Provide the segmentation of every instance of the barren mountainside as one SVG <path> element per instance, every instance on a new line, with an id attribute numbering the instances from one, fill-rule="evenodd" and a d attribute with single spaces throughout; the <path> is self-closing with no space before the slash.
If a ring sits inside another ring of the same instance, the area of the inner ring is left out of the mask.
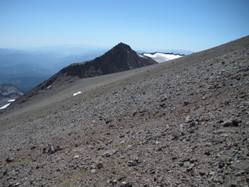
<path id="1" fill-rule="evenodd" d="M 164 63 L 156 64 L 149 59 L 142 62 L 130 49 L 125 56 L 118 55 L 120 45 L 91 63 L 97 62 L 93 69 L 89 65 L 85 66 L 78 64 L 67 67 L 61 71 L 65 76 L 60 76 L 34 95 L 24 97 L 26 102 L 21 102 L 0 115 L 0 186 L 101 186 L 133 187 L 176 186 L 180 187 L 205 186 L 227 186 L 232 187 L 249 185 L 249 45 L 249 36 L 238 40 L 207 50 Z M 109 68 L 105 69 L 98 63 L 99 59 L 118 70 L 132 70 L 109 74 Z M 120 57 L 119 65 L 111 59 L 115 56 Z M 154 65 L 133 69 L 141 64 L 154 64 Z M 132 59 L 124 61 L 136 63 L 123 63 L 123 58 Z M 92 77 L 93 73 L 101 76 Z"/>

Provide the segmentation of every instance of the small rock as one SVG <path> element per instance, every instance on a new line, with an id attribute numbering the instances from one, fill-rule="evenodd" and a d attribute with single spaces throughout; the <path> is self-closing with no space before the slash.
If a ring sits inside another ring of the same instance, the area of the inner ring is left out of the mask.
<path id="1" fill-rule="evenodd" d="M 95 164 L 91 164 L 90 167 L 92 169 L 96 169 L 96 165 Z"/>
<path id="2" fill-rule="evenodd" d="M 177 160 L 177 158 L 178 157 L 174 156 L 171 158 L 173 161 Z"/>
<path id="3" fill-rule="evenodd" d="M 8 171 L 6 170 L 4 170 L 2 175 L 4 176 L 8 174 Z"/>
<path id="4" fill-rule="evenodd" d="M 124 144 L 125 142 L 125 140 L 122 140 L 120 143 L 120 144 Z"/>
<path id="5" fill-rule="evenodd" d="M 188 101 L 184 101 L 183 105 L 185 106 L 189 105 L 189 102 Z"/>
<path id="6" fill-rule="evenodd" d="M 199 171 L 200 176 L 202 176 L 206 175 L 205 171 Z"/>
<path id="7" fill-rule="evenodd" d="M 185 130 L 185 125 L 183 124 L 181 124 L 179 125 L 181 134 L 184 134 Z"/>
<path id="8" fill-rule="evenodd" d="M 210 177 L 211 176 L 215 175 L 215 173 L 216 172 L 212 171 L 210 172 L 209 173 Z"/>
<path id="9" fill-rule="evenodd" d="M 56 146 L 56 147 L 50 144 L 49 143 L 48 148 L 43 148 L 43 153 L 53 154 L 58 151 L 62 150 L 63 149 L 59 146 Z"/>
<path id="10" fill-rule="evenodd" d="M 12 157 L 8 157 L 6 160 L 7 163 L 10 163 L 14 161 L 14 158 Z"/>
<path id="11" fill-rule="evenodd" d="M 210 151 L 205 151 L 205 153 L 204 154 L 208 156 L 212 155 L 211 154 Z"/>
<path id="12" fill-rule="evenodd" d="M 33 150 L 36 149 L 36 146 L 33 146 L 29 149 Z"/>
<path id="13" fill-rule="evenodd" d="M 190 115 L 186 116 L 185 121 L 187 123 L 191 122 L 192 120 L 190 116 L 188 116 Z"/>
<path id="14" fill-rule="evenodd" d="M 232 164 L 233 168 L 241 170 L 248 171 L 249 173 L 249 161 L 247 160 L 239 160 L 241 161 L 237 161 Z"/>
<path id="15" fill-rule="evenodd" d="M 188 167 L 192 164 L 188 161 L 185 161 L 183 164 L 184 167 Z"/>
<path id="16" fill-rule="evenodd" d="M 132 114 L 133 117 L 137 115 L 137 111 L 134 111 Z"/>
<path id="17" fill-rule="evenodd" d="M 204 96 L 203 95 L 202 100 L 205 100 L 207 97 L 208 96 Z"/>
<path id="18" fill-rule="evenodd" d="M 96 169 L 91 169 L 91 173 L 93 174 L 96 173 Z"/>
<path id="19" fill-rule="evenodd" d="M 241 124 L 241 120 L 235 119 L 231 119 L 233 120 L 228 120 L 224 122 L 223 123 L 223 127 L 238 127 L 239 125 L 240 122 Z"/>
<path id="20" fill-rule="evenodd" d="M 164 102 L 169 98 L 165 95 L 162 95 L 164 96 L 161 96 L 160 101 L 160 102 Z"/>
<path id="21" fill-rule="evenodd" d="M 117 180 L 115 179 L 113 180 L 108 180 L 107 182 L 112 185 L 113 185 L 113 186 L 117 184 Z"/>
<path id="22" fill-rule="evenodd" d="M 184 167 L 184 171 L 189 172 L 192 170 L 195 165 L 193 162 L 195 161 L 193 160 L 191 160 L 187 159 L 187 160 L 179 162 L 178 164 L 180 167 Z"/>
<path id="23" fill-rule="evenodd" d="M 110 119 L 106 119 L 105 122 L 107 124 L 109 124 L 113 121 Z"/>
<path id="24" fill-rule="evenodd" d="M 213 179 L 211 180 L 217 183 L 222 184 L 224 183 L 224 180 L 222 176 L 214 176 L 210 179 Z"/>
<path id="25" fill-rule="evenodd" d="M 73 146 L 78 147 L 79 145 L 77 143 Z"/>
<path id="26" fill-rule="evenodd" d="M 220 161 L 218 164 L 218 168 L 222 169 L 222 167 L 223 169 L 225 165 L 224 161 Z"/>
<path id="27" fill-rule="evenodd" d="M 166 103 L 161 103 L 159 106 L 163 108 L 166 108 L 167 104 L 166 106 Z"/>
<path id="28" fill-rule="evenodd" d="M 128 162 L 128 166 L 137 166 L 140 162 L 137 158 L 133 160 L 129 160 Z"/>
<path id="29" fill-rule="evenodd" d="M 192 127 L 196 127 L 194 126 L 198 125 L 199 121 L 198 123 L 198 120 L 193 120 L 195 121 L 192 120 L 189 124 L 190 129 Z"/>
<path id="30" fill-rule="evenodd" d="M 20 184 L 21 183 L 17 182 L 9 185 L 12 187 L 16 187 L 20 185 Z"/>
<path id="31" fill-rule="evenodd" d="M 121 187 L 132 187 L 132 184 L 128 182 L 123 181 L 120 186 Z"/>
<path id="32" fill-rule="evenodd" d="M 99 169 L 103 168 L 103 163 L 99 162 L 96 164 L 96 168 Z"/>
<path id="33" fill-rule="evenodd" d="M 124 138 L 126 136 L 124 134 L 120 134 L 119 137 L 120 138 Z"/>
<path id="34" fill-rule="evenodd" d="M 48 147 L 48 154 L 52 154 L 56 152 L 55 148 L 54 147 L 54 146 L 49 144 Z"/>
<path id="35" fill-rule="evenodd" d="M 72 158 L 77 159 L 81 157 L 78 155 L 74 155 L 74 157 Z"/>
<path id="36" fill-rule="evenodd" d="M 118 151 L 114 149 L 110 149 L 112 150 L 108 150 L 104 152 L 102 156 L 107 157 L 109 157 L 113 155 Z"/>
<path id="37" fill-rule="evenodd" d="M 184 162 L 181 162 L 177 164 L 181 167 L 184 166 Z"/>

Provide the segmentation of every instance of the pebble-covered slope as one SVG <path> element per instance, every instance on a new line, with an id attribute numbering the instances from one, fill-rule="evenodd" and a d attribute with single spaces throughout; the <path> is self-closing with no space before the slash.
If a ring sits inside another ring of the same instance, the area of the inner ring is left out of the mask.
<path id="1" fill-rule="evenodd" d="M 244 45 L 246 39 L 248 44 L 249 38 L 244 38 L 242 47 L 235 47 L 223 53 L 218 53 L 215 57 L 209 58 L 203 54 L 204 58 L 197 60 L 195 56 L 180 59 L 167 64 L 162 64 L 144 68 L 139 73 L 122 80 L 99 86 L 94 89 L 86 91 L 74 97 L 38 110 L 34 109 L 24 116 L 0 117 L 0 124 L 5 127 L 0 133 L 0 148 L 1 152 L 0 171 L 0 181 L 3 186 L 120 186 L 124 187 L 133 186 L 247 186 L 249 181 L 249 49 L 249 45 Z"/>

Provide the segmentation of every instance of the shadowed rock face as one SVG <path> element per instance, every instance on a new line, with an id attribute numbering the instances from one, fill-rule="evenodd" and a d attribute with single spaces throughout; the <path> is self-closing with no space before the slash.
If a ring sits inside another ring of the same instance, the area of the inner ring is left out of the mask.
<path id="1" fill-rule="evenodd" d="M 148 65 L 156 64 L 157 62 L 149 58 L 145 58 L 138 56 L 136 52 L 135 51 L 131 49 L 131 47 L 123 43 L 120 43 L 113 48 L 103 55 L 93 60 L 83 64 L 79 63 L 77 64 L 73 64 L 61 70 L 60 73 L 61 73 L 68 76 L 77 76 L 81 78 L 90 77 L 112 73 L 128 70 L 141 67 Z"/>

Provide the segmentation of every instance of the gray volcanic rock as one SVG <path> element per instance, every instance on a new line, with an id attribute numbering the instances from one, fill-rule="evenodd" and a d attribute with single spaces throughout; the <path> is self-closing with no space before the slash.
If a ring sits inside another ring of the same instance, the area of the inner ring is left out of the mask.
<path id="1" fill-rule="evenodd" d="M 249 36 L 239 40 L 168 62 L 122 72 L 90 78 L 78 79 L 68 85 L 46 90 L 46 94 L 39 93 L 18 108 L 14 108 L 0 116 L 0 185 L 5 186 L 12 186 L 17 184 L 21 186 L 99 186 L 103 187 L 116 186 L 130 186 L 134 187 L 147 186 L 177 186 L 181 187 L 206 186 L 248 186 L 249 178 L 249 78 Z M 79 95 L 73 96 L 77 91 L 82 91 Z"/>

